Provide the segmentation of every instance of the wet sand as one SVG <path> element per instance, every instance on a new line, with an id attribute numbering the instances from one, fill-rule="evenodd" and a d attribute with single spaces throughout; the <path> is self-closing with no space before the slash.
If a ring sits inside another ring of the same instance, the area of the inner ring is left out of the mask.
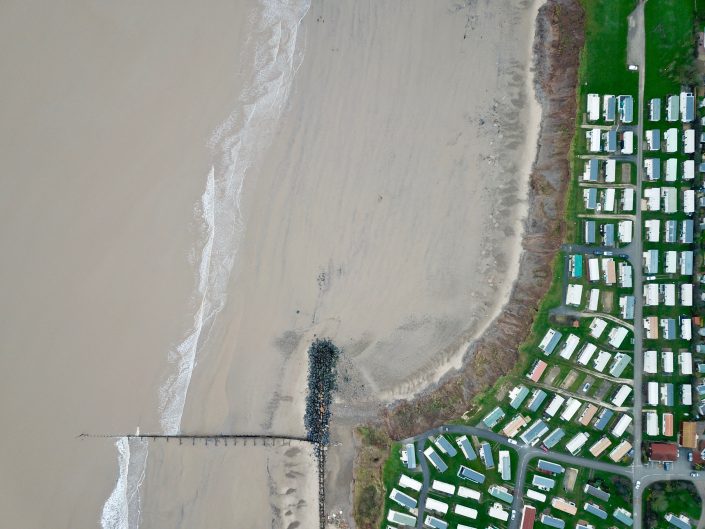
<path id="1" fill-rule="evenodd" d="M 418 391 L 460 362 L 467 345 L 502 307 L 516 274 L 529 171 L 538 116 L 526 82 L 534 13 L 526 2 L 359 2 L 313 3 L 295 40 L 303 57 L 269 147 L 253 161 L 241 191 L 244 230 L 227 289 L 227 303 L 206 335 L 190 387 L 182 431 L 302 434 L 307 346 L 315 336 L 328 335 L 343 348 L 340 409 L 352 402 L 368 409 Z M 159 431 L 159 389 L 169 368 L 167 355 L 187 334 L 200 301 L 195 297 L 202 233 L 198 207 L 214 154 L 207 146 L 212 134 L 230 115 L 251 75 L 251 21 L 259 7 L 254 3 L 215 2 L 207 12 L 155 2 L 62 7 L 19 2 L 0 7 L 0 65 L 12 74 L 3 90 L 2 168 L 0 240 L 7 252 L 1 267 L 4 286 L 0 419 L 10 430 L 0 441 L 0 509 L 12 527 L 95 527 L 118 476 L 113 441 L 75 438 L 80 433 Z M 144 527 L 226 525 L 242 519 L 271 526 L 255 514 L 286 510 L 287 498 L 274 507 L 263 470 L 296 465 L 296 484 L 275 472 L 274 489 L 295 488 L 307 507 L 274 525 L 281 528 L 299 519 L 305 528 L 317 499 L 304 454 L 289 459 L 277 449 L 244 451 L 237 447 L 186 451 L 151 444 L 141 491 Z M 252 479 L 252 491 L 230 477 L 241 473 Z M 345 502 L 345 478 L 330 492 Z"/>

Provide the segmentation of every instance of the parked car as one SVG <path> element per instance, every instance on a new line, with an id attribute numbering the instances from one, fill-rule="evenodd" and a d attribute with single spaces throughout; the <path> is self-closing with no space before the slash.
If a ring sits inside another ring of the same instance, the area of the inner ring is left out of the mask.
<path id="1" fill-rule="evenodd" d="M 509 439 L 506 441 L 510 444 L 514 445 L 518 445 L 518 442 L 514 439 Z"/>
<path id="2" fill-rule="evenodd" d="M 635 490 L 639 490 L 639 489 L 641 485 L 641 481 L 636 481 L 635 486 Z"/>
<path id="3" fill-rule="evenodd" d="M 691 472 L 690 475 L 691 477 L 695 478 L 699 477 L 699 473 L 697 472 Z"/>
<path id="4" fill-rule="evenodd" d="M 587 393 L 587 392 L 590 388 L 591 387 L 591 383 L 588 382 L 584 384 L 582 388 L 582 392 Z"/>
<path id="5" fill-rule="evenodd" d="M 688 452 L 687 457 L 688 461 L 691 462 L 693 461 L 693 454 L 692 452 Z"/>

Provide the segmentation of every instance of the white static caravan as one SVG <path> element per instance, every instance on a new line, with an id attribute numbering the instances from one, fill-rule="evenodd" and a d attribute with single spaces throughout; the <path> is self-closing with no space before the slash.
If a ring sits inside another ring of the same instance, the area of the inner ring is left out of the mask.
<path id="1" fill-rule="evenodd" d="M 565 401 L 565 398 L 559 395 L 555 395 L 551 401 L 546 409 L 544 413 L 550 417 L 554 417 L 557 412 Z"/>
<path id="2" fill-rule="evenodd" d="M 578 410 L 582 404 L 582 402 L 574 398 L 570 397 L 567 402 L 563 411 L 560 416 L 561 419 L 565 421 L 570 421 Z"/>
<path id="3" fill-rule="evenodd" d="M 659 386 L 658 382 L 654 381 L 649 381 L 647 385 L 647 404 L 651 406 L 657 406 L 659 401 L 658 394 Z"/>
<path id="4" fill-rule="evenodd" d="M 649 274 L 657 274 L 659 269 L 659 251 L 655 249 L 651 249 L 643 252 L 644 273 Z"/>
<path id="5" fill-rule="evenodd" d="M 584 168 L 583 181 L 597 182 L 599 175 L 599 161 L 596 159 L 591 158 L 591 159 L 586 160 Z"/>
<path id="6" fill-rule="evenodd" d="M 604 120 L 610 122 L 614 122 L 616 117 L 616 99 L 614 95 L 603 95 L 603 114 Z"/>
<path id="7" fill-rule="evenodd" d="M 632 392 L 632 387 L 625 385 L 621 385 L 611 401 L 614 406 L 621 407 L 625 402 Z"/>
<path id="8" fill-rule="evenodd" d="M 599 265 L 599 261 L 597 257 L 592 257 L 588 259 L 588 273 L 589 281 L 600 281 Z"/>
<path id="9" fill-rule="evenodd" d="M 630 212 L 634 210 L 634 201 L 635 191 L 633 187 L 623 189 L 622 195 L 621 208 L 623 212 Z"/>
<path id="10" fill-rule="evenodd" d="M 634 153 L 634 135 L 633 131 L 625 131 L 622 136 L 622 142 L 621 153 L 626 155 L 630 155 Z"/>
<path id="11" fill-rule="evenodd" d="M 618 238 L 621 243 L 629 243 L 632 241 L 633 231 L 633 222 L 630 220 L 622 220 L 618 222 Z"/>
<path id="12" fill-rule="evenodd" d="M 420 492 L 422 487 L 422 483 L 406 475 L 402 474 L 399 479 L 398 484 L 402 487 L 410 489 L 416 492 Z"/>
<path id="13" fill-rule="evenodd" d="M 683 163 L 683 180 L 693 180 L 695 176 L 695 160 L 685 160 Z"/>
<path id="14" fill-rule="evenodd" d="M 660 242 L 660 219 L 648 219 L 644 221 L 646 232 L 648 242 Z"/>
<path id="15" fill-rule="evenodd" d="M 648 436 L 659 436 L 660 432 L 658 424 L 658 414 L 654 411 L 647 411 L 646 414 L 646 432 Z"/>
<path id="16" fill-rule="evenodd" d="M 618 438 L 622 436 L 633 420 L 631 416 L 624 413 L 617 422 L 611 431 L 612 435 Z"/>
<path id="17" fill-rule="evenodd" d="M 600 289 L 594 288 L 590 290 L 588 306 L 588 310 L 593 311 L 597 311 L 599 306 L 599 301 Z"/>
<path id="18" fill-rule="evenodd" d="M 599 120 L 600 116 L 600 95 L 593 93 L 587 94 L 587 117 L 588 121 L 595 121 Z"/>
<path id="19" fill-rule="evenodd" d="M 569 284 L 566 293 L 566 297 L 565 304 L 579 307 L 582 303 L 582 297 L 583 285 L 577 284 Z"/>
<path id="20" fill-rule="evenodd" d="M 615 204 L 616 192 L 616 188 L 608 188 L 604 190 L 603 201 L 603 211 L 608 212 L 614 212 Z"/>
<path id="21" fill-rule="evenodd" d="M 455 486 L 451 484 L 437 480 L 434 480 L 431 485 L 431 489 L 437 492 L 449 495 L 455 495 Z"/>
<path id="22" fill-rule="evenodd" d="M 683 144 L 684 142 L 683 152 L 686 154 L 693 154 L 695 151 L 695 143 L 696 145 L 695 136 L 695 129 L 689 129 L 684 131 L 683 136 Z"/>
<path id="23" fill-rule="evenodd" d="M 665 169 L 665 180 L 668 182 L 673 182 L 677 180 L 677 176 L 678 160 L 675 158 L 670 158 L 666 160 Z"/>
<path id="24" fill-rule="evenodd" d="M 582 448 L 586 443 L 588 439 L 588 435 L 584 432 L 580 432 L 574 437 L 566 444 L 566 448 L 572 455 L 576 455 Z"/>
<path id="25" fill-rule="evenodd" d="M 661 195 L 661 188 L 645 188 L 644 191 L 644 198 L 647 211 L 660 211 Z"/>
<path id="26" fill-rule="evenodd" d="M 616 179 L 616 160 L 612 159 L 608 159 L 605 163 L 605 183 L 614 183 Z"/>
<path id="27" fill-rule="evenodd" d="M 458 486 L 457 495 L 462 498 L 468 499 L 472 499 L 479 502 L 481 499 L 481 494 L 479 491 L 471 489 L 467 487 L 463 486 Z"/>
<path id="28" fill-rule="evenodd" d="M 627 329 L 618 325 L 617 327 L 612 328 L 608 335 L 608 342 L 613 348 L 618 349 L 622 344 L 628 333 Z"/>
<path id="29" fill-rule="evenodd" d="M 664 273 L 669 274 L 675 274 L 677 271 L 677 252 L 672 250 L 665 251 L 664 269 Z"/>
<path id="30" fill-rule="evenodd" d="M 657 374 L 657 352 L 654 350 L 649 350 L 644 352 L 644 365 L 643 367 L 644 373 L 651 374 Z"/>
<path id="31" fill-rule="evenodd" d="M 577 362 L 583 366 L 587 366 L 590 360 L 596 351 L 597 349 L 595 345 L 590 343 L 587 343 L 580 353 Z"/>
<path id="32" fill-rule="evenodd" d="M 683 384 L 681 387 L 681 403 L 684 405 L 692 405 L 692 388 L 691 384 Z"/>
<path id="33" fill-rule="evenodd" d="M 603 372 L 607 364 L 611 358 L 611 353 L 601 350 L 600 351 L 594 361 L 593 366 L 594 369 L 599 372 Z"/>
<path id="34" fill-rule="evenodd" d="M 643 285 L 644 304 L 647 306 L 657 306 L 659 303 L 659 293 L 658 284 L 654 283 L 647 283 Z"/>
<path id="35" fill-rule="evenodd" d="M 567 360 L 569 360 L 572 356 L 580 342 L 579 338 L 575 334 L 570 334 L 567 338 L 565 343 L 559 353 L 559 356 Z"/>
<path id="36" fill-rule="evenodd" d="M 678 362 L 681 375 L 693 375 L 693 369 L 692 352 L 680 352 L 678 358 Z"/>
<path id="37" fill-rule="evenodd" d="M 690 214 L 694 213 L 695 209 L 695 190 L 684 190 L 683 195 L 683 210 L 685 214 Z"/>
<path id="38" fill-rule="evenodd" d="M 663 372 L 667 374 L 672 374 L 674 370 L 674 353 L 671 351 L 662 351 L 661 355 L 662 359 L 663 368 Z"/>
<path id="39" fill-rule="evenodd" d="M 601 151 L 601 141 L 602 137 L 600 129 L 591 129 L 586 132 L 586 136 L 588 147 L 588 151 L 591 152 L 596 153 Z"/>
<path id="40" fill-rule="evenodd" d="M 607 327 L 607 322 L 601 318 L 595 317 L 592 321 L 589 326 L 589 335 L 595 338 L 599 338 Z"/>
<path id="41" fill-rule="evenodd" d="M 677 152 L 678 148 L 678 129 L 674 128 L 671 128 L 666 130 L 664 134 L 664 138 L 666 145 L 666 153 L 673 153 Z"/>
<path id="42" fill-rule="evenodd" d="M 680 103 L 679 107 L 681 115 L 681 121 L 684 123 L 691 122 L 695 120 L 695 97 L 693 93 L 689 92 L 680 92 Z"/>
<path id="43" fill-rule="evenodd" d="M 659 151 L 661 146 L 661 137 L 660 130 L 656 129 L 646 130 L 646 150 L 651 151 Z"/>
<path id="44" fill-rule="evenodd" d="M 681 339 L 686 340 L 692 340 L 692 319 L 688 317 L 680 317 L 680 325 Z"/>
<path id="45" fill-rule="evenodd" d="M 659 180 L 661 171 L 660 159 L 648 158 L 644 158 L 644 167 L 647 179 L 651 181 Z"/>
<path id="46" fill-rule="evenodd" d="M 649 120 L 655 122 L 660 121 L 661 117 L 661 102 L 660 98 L 652 98 L 649 103 Z"/>
<path id="47" fill-rule="evenodd" d="M 674 95 L 667 97 L 666 114 L 666 121 L 670 122 L 674 122 L 679 120 L 680 103 L 680 99 L 678 95 Z"/>
<path id="48" fill-rule="evenodd" d="M 661 197 L 663 201 L 663 211 L 668 214 L 677 213 L 677 189 L 674 187 L 661 187 Z"/>
<path id="49" fill-rule="evenodd" d="M 661 284 L 660 293 L 663 295 L 664 305 L 672 307 L 676 305 L 676 297 L 675 292 L 676 294 L 675 284 L 669 283 L 665 284 Z"/>
<path id="50" fill-rule="evenodd" d="M 455 514 L 466 517 L 470 519 L 477 519 L 478 511 L 472 508 L 458 504 L 457 503 L 454 507 Z"/>
<path id="51" fill-rule="evenodd" d="M 618 266 L 619 284 L 621 288 L 627 288 L 631 289 L 633 286 L 633 279 L 632 268 L 630 264 L 624 261 L 620 261 Z"/>

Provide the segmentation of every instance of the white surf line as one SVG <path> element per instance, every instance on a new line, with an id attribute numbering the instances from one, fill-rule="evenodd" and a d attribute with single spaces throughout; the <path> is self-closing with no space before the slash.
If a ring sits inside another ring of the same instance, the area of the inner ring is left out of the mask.
<path id="1" fill-rule="evenodd" d="M 160 387 L 160 421 L 163 434 L 178 434 L 197 354 L 226 301 L 226 290 L 244 227 L 241 209 L 241 195 L 246 175 L 261 152 L 269 146 L 276 125 L 285 107 L 293 80 L 303 59 L 303 50 L 296 47 L 300 25 L 310 6 L 310 0 L 301 0 L 290 3 L 280 0 L 262 0 L 262 12 L 253 22 L 253 37 L 260 41 L 256 46 L 252 84 L 240 93 L 238 106 L 213 134 L 208 146 L 212 149 L 214 161 L 206 178 L 206 187 L 200 201 L 200 216 L 206 236 L 201 248 L 197 289 L 193 297 L 199 300 L 192 327 L 181 342 L 169 352 L 168 359 L 174 370 Z M 101 525 L 103 529 L 138 529 L 140 521 L 140 489 L 145 476 L 148 451 L 147 441 L 124 437 L 117 440 L 119 474 L 116 485 L 102 510 Z M 134 450 L 131 463 L 131 442 Z"/>

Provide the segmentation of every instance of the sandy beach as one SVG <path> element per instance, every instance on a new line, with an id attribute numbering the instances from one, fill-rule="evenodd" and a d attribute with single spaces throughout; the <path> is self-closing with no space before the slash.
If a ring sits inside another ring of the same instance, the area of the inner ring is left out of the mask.
<path id="1" fill-rule="evenodd" d="M 0 8 L 0 63 L 10 75 L 3 89 L 2 168 L 0 239 L 8 256 L 0 263 L 4 285 L 0 421 L 9 426 L 0 443 L 0 507 L 12 527 L 218 527 L 240 522 L 251 527 L 311 527 L 317 513 L 314 469 L 308 448 L 294 454 L 289 447 L 181 446 L 176 443 L 129 443 L 131 462 L 119 455 L 113 438 L 76 438 L 80 433 L 121 434 L 130 432 L 275 433 L 302 436 L 307 348 L 316 335 L 330 337 L 343 349 L 338 404 L 342 445 L 331 447 L 329 505 L 349 514 L 352 453 L 349 424 L 393 400 L 419 392 L 461 363 L 467 348 L 503 307 L 517 273 L 530 172 L 540 117 L 529 75 L 536 3 L 527 1 L 411 2 L 256 2 L 212 2 L 206 10 L 160 2 L 57 6 L 27 2 L 8 2 Z"/>

